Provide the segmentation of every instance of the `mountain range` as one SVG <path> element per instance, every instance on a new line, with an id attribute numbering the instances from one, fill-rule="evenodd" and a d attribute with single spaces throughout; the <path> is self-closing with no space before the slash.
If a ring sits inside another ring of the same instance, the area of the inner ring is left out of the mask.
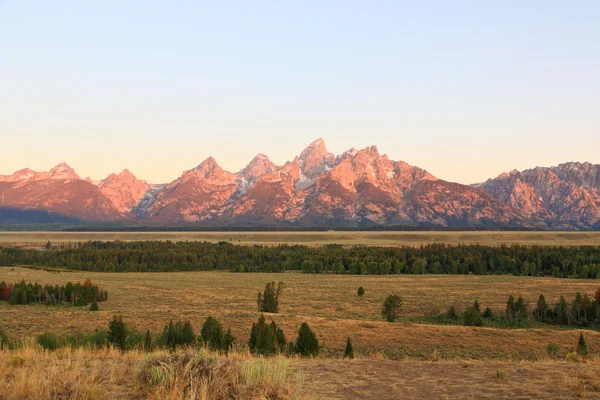
<path id="1" fill-rule="evenodd" d="M 128 169 L 97 182 L 80 176 L 64 162 L 47 171 L 39 172 L 26 168 L 9 175 L 0 175 L 0 223 L 58 222 L 115 223 L 127 225 L 229 227 L 332 227 L 421 226 L 430 227 L 515 228 L 577 230 L 600 229 L 600 165 L 572 162 L 548 168 L 538 167 L 523 171 L 511 171 L 477 185 L 464 185 L 438 179 L 425 170 L 401 161 L 391 160 L 374 146 L 359 150 L 351 149 L 337 156 L 329 152 L 321 138 L 306 147 L 298 156 L 282 165 L 275 165 L 265 154 L 259 154 L 242 170 L 235 172 L 224 171 L 211 156 L 169 184 L 151 184 L 136 178 Z"/>

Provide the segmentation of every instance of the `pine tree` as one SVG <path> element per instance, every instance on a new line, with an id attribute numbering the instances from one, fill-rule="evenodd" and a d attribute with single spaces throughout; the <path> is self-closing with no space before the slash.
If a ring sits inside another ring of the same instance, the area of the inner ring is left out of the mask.
<path id="1" fill-rule="evenodd" d="M 127 330 L 121 316 L 114 316 L 112 320 L 109 324 L 109 329 L 107 337 L 107 341 L 117 348 L 123 351 L 126 349 Z"/>
<path id="2" fill-rule="evenodd" d="M 577 354 L 578 354 L 581 356 L 586 356 L 587 354 L 587 346 L 582 332 L 580 335 L 578 343 L 576 350 Z"/>
<path id="3" fill-rule="evenodd" d="M 459 318 L 458 313 L 457 313 L 455 308 L 453 304 L 449 309 L 447 313 L 446 312 L 446 317 L 451 319 L 455 320 Z"/>
<path id="4" fill-rule="evenodd" d="M 487 306 L 483 314 L 482 313 L 482 317 L 486 319 L 490 319 L 494 317 L 493 311 L 488 307 Z"/>
<path id="5" fill-rule="evenodd" d="M 364 287 L 360 286 L 357 291 L 358 296 L 361 297 L 365 294 L 365 290 Z"/>
<path id="6" fill-rule="evenodd" d="M 222 349 L 225 353 L 228 353 L 233 347 L 234 341 L 235 343 L 235 337 L 232 335 L 230 327 L 227 331 L 223 338 L 223 342 Z"/>
<path id="7" fill-rule="evenodd" d="M 46 250 L 50 250 L 52 247 L 52 245 L 50 241 L 48 240 L 45 246 Z"/>
<path id="8" fill-rule="evenodd" d="M 319 345 L 318 340 L 315 334 L 306 322 L 303 322 L 299 330 L 295 348 L 297 353 L 304 357 L 314 356 L 318 355 L 319 351 Z"/>
<path id="9" fill-rule="evenodd" d="M 480 307 L 480 306 L 477 299 L 476 299 L 473 304 L 473 308 L 479 313 L 481 312 Z"/>
<path id="10" fill-rule="evenodd" d="M 149 330 L 147 330 L 145 337 L 144 345 L 144 349 L 146 352 L 150 352 L 152 349 L 152 340 L 151 335 Z"/>
<path id="11" fill-rule="evenodd" d="M 282 281 L 277 284 L 274 282 L 270 282 L 266 284 L 265 289 L 263 293 L 258 293 L 257 298 L 257 303 L 259 311 L 271 313 L 277 313 L 279 305 L 279 298 L 283 290 L 283 285 Z"/>
<path id="12" fill-rule="evenodd" d="M 220 324 L 216 319 L 209 315 L 202 327 L 200 337 L 200 341 L 211 349 L 214 350 L 223 350 L 224 340 L 223 332 L 222 328 Z"/>
<path id="13" fill-rule="evenodd" d="M 99 311 L 99 307 L 97 302 L 95 298 L 94 299 L 90 306 L 89 311 L 96 312 L 94 311 Z"/>
<path id="14" fill-rule="evenodd" d="M 389 295 L 384 302 L 381 313 L 385 320 L 389 322 L 393 322 L 397 320 L 402 303 L 401 297 L 394 295 Z"/>
<path id="15" fill-rule="evenodd" d="M 354 359 L 353 347 L 351 341 L 350 336 L 348 336 L 346 345 L 344 353 L 344 358 Z"/>
<path id="16" fill-rule="evenodd" d="M 266 355 L 272 355 L 277 353 L 282 348 L 285 346 L 285 341 L 279 342 L 278 337 L 285 339 L 283 335 L 283 331 L 273 322 L 267 325 L 264 315 L 261 314 L 257 323 L 253 323 L 250 338 L 248 345 L 252 353 Z"/>

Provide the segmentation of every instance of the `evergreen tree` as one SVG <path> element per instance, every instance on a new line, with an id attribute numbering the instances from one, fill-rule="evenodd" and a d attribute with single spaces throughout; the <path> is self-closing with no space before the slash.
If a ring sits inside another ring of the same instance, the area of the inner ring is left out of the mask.
<path id="1" fill-rule="evenodd" d="M 258 293 L 257 298 L 257 302 L 259 311 L 271 313 L 277 313 L 279 308 L 279 298 L 283 289 L 283 285 L 282 281 L 277 284 L 274 282 L 270 282 L 266 284 L 265 289 L 263 293 Z"/>
<path id="2" fill-rule="evenodd" d="M 536 308 L 533 313 L 535 318 L 536 319 L 543 322 L 547 320 L 549 315 L 549 311 L 550 311 L 547 303 L 543 294 L 540 294 L 536 306 Z"/>
<path id="3" fill-rule="evenodd" d="M 144 346 L 144 350 L 149 353 L 152 349 L 152 340 L 151 335 L 149 330 L 147 330 L 145 336 Z"/>
<path id="4" fill-rule="evenodd" d="M 393 322 L 397 320 L 402 304 L 402 300 L 400 296 L 396 295 L 389 295 L 384 302 L 381 313 L 385 320 L 389 322 Z"/>
<path id="5" fill-rule="evenodd" d="M 282 329 L 278 328 L 273 320 L 271 324 L 267 324 L 264 315 L 261 314 L 257 323 L 253 323 L 251 331 L 250 339 L 248 344 L 251 352 L 257 354 L 268 355 L 272 355 L 284 348 L 286 344 Z"/>
<path id="6" fill-rule="evenodd" d="M 357 293 L 359 297 L 361 297 L 365 294 L 365 290 L 364 287 L 360 286 L 358 289 Z"/>
<path id="7" fill-rule="evenodd" d="M 453 304 L 448 310 L 446 314 L 446 317 L 454 320 L 457 320 L 459 317 L 458 313 L 457 313 L 455 308 Z"/>
<path id="8" fill-rule="evenodd" d="M 353 359 L 354 357 L 353 347 L 351 341 L 350 336 L 348 336 L 346 345 L 344 353 L 344 358 L 346 358 Z"/>
<path id="9" fill-rule="evenodd" d="M 99 311 L 99 307 L 97 302 L 95 298 L 94 299 L 90 306 L 89 311 L 95 312 L 93 311 Z"/>
<path id="10" fill-rule="evenodd" d="M 203 325 L 201 330 L 200 341 L 211 349 L 214 350 L 224 350 L 224 337 L 222 328 L 219 322 L 213 317 L 209 316 Z"/>
<path id="11" fill-rule="evenodd" d="M 318 355 L 319 351 L 319 345 L 318 340 L 315 334 L 306 322 L 303 322 L 299 330 L 295 348 L 297 353 L 304 357 L 314 356 Z"/>
<path id="12" fill-rule="evenodd" d="M 227 331 L 223 338 L 223 343 L 222 350 L 226 353 L 228 353 L 233 347 L 234 341 L 235 343 L 235 337 L 232 335 L 230 327 Z"/>
<path id="13" fill-rule="evenodd" d="M 582 332 L 580 335 L 578 343 L 576 350 L 577 354 L 578 354 L 581 356 L 586 356 L 587 354 L 587 346 Z"/>
<path id="14" fill-rule="evenodd" d="M 483 321 L 480 313 L 478 309 L 477 309 L 474 304 L 473 306 L 466 310 L 463 316 L 465 326 L 481 326 L 483 325 Z"/>
<path id="15" fill-rule="evenodd" d="M 487 306 L 483 314 L 482 315 L 483 318 L 488 319 L 492 319 L 494 316 L 493 311 L 488 307 Z"/>
<path id="16" fill-rule="evenodd" d="M 473 304 L 473 308 L 479 313 L 481 313 L 480 306 L 477 299 L 476 299 Z"/>
<path id="17" fill-rule="evenodd" d="M 123 321 L 121 316 L 113 316 L 113 320 L 109 322 L 109 328 L 107 338 L 108 343 L 123 351 L 126 349 L 127 331 L 125 323 Z"/>
<path id="18" fill-rule="evenodd" d="M 45 246 L 46 250 L 50 250 L 52 247 L 52 245 L 50 241 L 48 240 Z"/>

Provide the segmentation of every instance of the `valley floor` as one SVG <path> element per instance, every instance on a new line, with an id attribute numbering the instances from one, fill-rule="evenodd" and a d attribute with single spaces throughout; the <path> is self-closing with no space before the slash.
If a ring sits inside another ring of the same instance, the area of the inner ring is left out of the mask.
<path id="1" fill-rule="evenodd" d="M 245 385 L 244 398 L 261 398 L 267 394 L 280 398 L 313 399 L 560 399 L 600 399 L 600 360 L 592 359 L 582 363 L 549 360 L 533 362 L 499 361 L 399 361 L 360 359 L 351 360 L 319 358 L 313 359 L 267 359 L 265 363 L 284 365 L 276 373 L 268 369 L 258 381 L 251 383 L 244 374 L 233 375 L 230 369 L 211 378 L 224 381 L 222 386 L 232 385 L 238 388 Z M 142 373 L 146 360 L 168 356 L 166 352 L 148 354 L 137 351 L 123 353 L 113 350 L 60 349 L 54 352 L 47 352 L 33 346 L 11 351 L 0 351 L 0 399 L 136 399 L 221 398 L 216 390 L 204 394 L 185 391 L 177 369 L 172 369 L 170 379 L 161 386 L 149 384 Z M 219 357 L 221 365 L 256 365 L 264 361 L 242 353 Z M 197 382 L 183 382 L 194 387 L 203 387 L 200 373 L 196 373 Z"/>

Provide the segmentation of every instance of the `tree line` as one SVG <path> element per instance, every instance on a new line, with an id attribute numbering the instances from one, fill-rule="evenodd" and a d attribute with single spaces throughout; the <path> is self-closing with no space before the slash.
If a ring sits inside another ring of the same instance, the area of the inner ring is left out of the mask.
<path id="1" fill-rule="evenodd" d="M 307 273 L 363 274 L 501 274 L 589 278 L 594 279 L 600 277 L 600 246 L 537 246 L 505 245 L 499 246 L 430 244 L 418 247 L 384 247 L 327 245 L 320 247 L 311 247 L 298 245 L 263 246 L 234 245 L 228 242 L 213 243 L 201 242 L 175 242 L 165 241 L 109 242 L 89 241 L 41 251 L 32 249 L 6 248 L 0 250 L 0 266 L 29 265 L 43 267 L 102 272 L 157 272 L 211 270 L 229 270 L 235 272 L 283 272 L 287 270 L 300 270 Z"/>
<path id="2" fill-rule="evenodd" d="M 86 279 L 84 283 L 75 283 L 69 282 L 62 286 L 56 285 L 42 285 L 37 282 L 34 283 L 22 281 L 12 284 L 8 284 L 4 281 L 0 282 L 0 300 L 5 301 L 12 305 L 36 303 L 50 305 L 64 304 L 78 306 L 84 306 L 90 303 L 97 302 L 101 302 L 107 300 L 108 294 L 106 290 L 102 290 L 98 285 L 92 283 L 90 279 Z"/>
<path id="3" fill-rule="evenodd" d="M 578 292 L 570 303 L 563 295 L 553 304 L 548 302 L 542 293 L 533 307 L 521 295 L 517 299 L 511 294 L 506 303 L 503 314 L 496 316 L 488 306 L 483 312 L 477 299 L 461 315 L 452 304 L 445 314 L 435 316 L 438 320 L 443 319 L 457 322 L 462 318 L 463 324 L 469 326 L 482 326 L 485 320 L 500 322 L 510 327 L 522 327 L 531 321 L 535 321 L 555 325 L 600 328 L 600 287 L 593 296 L 583 295 Z"/>

